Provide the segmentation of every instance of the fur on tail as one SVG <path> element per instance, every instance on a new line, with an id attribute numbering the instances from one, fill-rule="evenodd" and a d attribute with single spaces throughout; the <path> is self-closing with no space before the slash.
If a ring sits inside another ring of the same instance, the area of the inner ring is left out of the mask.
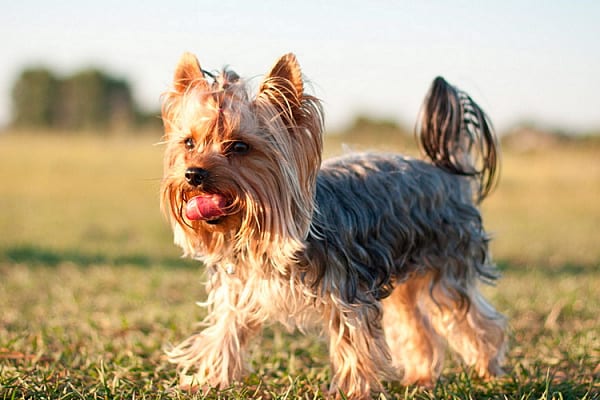
<path id="1" fill-rule="evenodd" d="M 422 108 L 418 133 L 421 147 L 435 165 L 451 173 L 473 177 L 475 184 L 474 192 L 475 200 L 479 203 L 493 190 L 497 183 L 500 164 L 500 155 L 496 137 L 491 122 L 485 113 L 473 100 L 468 94 L 451 85 L 441 77 L 436 77 L 426 97 Z"/>

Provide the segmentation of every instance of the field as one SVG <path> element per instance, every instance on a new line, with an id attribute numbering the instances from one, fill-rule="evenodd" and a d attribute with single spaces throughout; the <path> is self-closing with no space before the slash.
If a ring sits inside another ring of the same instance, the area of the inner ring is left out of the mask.
<path id="1" fill-rule="evenodd" d="M 194 329 L 204 310 L 194 304 L 203 298 L 201 267 L 192 261 L 180 259 L 158 207 L 162 147 L 153 145 L 158 137 L 101 138 L 12 134 L 0 136 L 0 399 L 157 399 L 204 398 L 178 390 L 175 369 L 164 358 L 163 347 L 186 338 Z M 600 154 L 600 146 L 568 145 L 527 152 L 505 151 L 501 185 L 483 205 L 484 218 L 495 239 L 491 247 L 504 276 L 497 286 L 484 289 L 489 299 L 510 318 L 511 338 L 506 377 L 487 382 L 476 378 L 455 360 L 446 365 L 442 379 L 434 388 L 404 387 L 396 383 L 386 384 L 390 398 L 440 399 L 585 399 L 600 398 Z M 209 393 L 206 398 L 321 399 L 329 378 L 326 344 L 316 337 L 290 334 L 274 326 L 251 348 L 253 373 L 239 385 Z M 340 138 L 329 139 L 326 153 L 339 153 Z M 355 148 L 378 146 L 358 143 Z"/>

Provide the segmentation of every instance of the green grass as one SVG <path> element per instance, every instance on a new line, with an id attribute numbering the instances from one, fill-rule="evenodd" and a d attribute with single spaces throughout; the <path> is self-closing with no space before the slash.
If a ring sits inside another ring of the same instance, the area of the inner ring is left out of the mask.
<path id="1" fill-rule="evenodd" d="M 149 137 L 107 139 L 10 135 L 0 137 L 0 399 L 48 398 L 57 399 L 158 399 L 203 398 L 177 389 L 175 368 L 164 359 L 163 346 L 182 340 L 194 330 L 204 311 L 193 303 L 203 298 L 202 274 L 195 262 L 180 259 L 158 207 L 162 148 Z M 503 178 L 497 191 L 483 205 L 488 228 L 494 232 L 493 250 L 505 275 L 496 288 L 484 288 L 487 295 L 511 320 L 511 338 L 506 377 L 488 382 L 475 378 L 456 361 L 449 362 L 440 381 L 432 390 L 388 384 L 389 398 L 600 399 L 600 251 L 598 231 L 600 222 L 600 150 L 572 146 L 533 153 L 505 153 Z M 316 337 L 287 334 L 274 325 L 251 348 L 253 372 L 245 381 L 225 390 L 208 394 L 207 398 L 320 399 L 329 379 L 326 343 Z M 338 143 L 330 139 L 327 154 L 337 153 Z M 363 143 L 354 147 L 378 147 Z"/>

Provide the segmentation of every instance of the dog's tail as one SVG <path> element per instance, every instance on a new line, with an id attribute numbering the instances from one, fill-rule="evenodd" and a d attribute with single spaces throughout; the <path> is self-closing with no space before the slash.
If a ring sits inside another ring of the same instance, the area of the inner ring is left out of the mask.
<path id="1" fill-rule="evenodd" d="M 497 183 L 500 164 L 500 155 L 496 137 L 491 122 L 481 108 L 473 101 L 469 95 L 446 82 L 442 77 L 436 77 L 426 97 L 421 113 L 420 126 L 417 130 L 422 148 L 435 165 L 451 173 L 472 177 L 475 183 L 474 193 L 475 199 L 478 203 L 482 200 L 493 190 Z"/>

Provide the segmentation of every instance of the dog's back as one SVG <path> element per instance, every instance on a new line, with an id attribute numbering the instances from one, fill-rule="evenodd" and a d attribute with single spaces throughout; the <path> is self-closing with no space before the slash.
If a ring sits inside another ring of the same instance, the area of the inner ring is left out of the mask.
<path id="1" fill-rule="evenodd" d="M 402 281 L 411 273 L 431 269 L 439 269 L 441 274 L 449 273 L 466 285 L 467 276 L 477 276 L 486 280 L 493 280 L 496 276 L 487 257 L 487 237 L 476 205 L 491 191 L 497 180 L 499 152 L 494 134 L 486 115 L 469 96 L 438 77 L 434 81 L 426 97 L 419 128 L 420 143 L 428 160 L 423 161 L 397 155 L 368 153 L 352 154 L 329 160 L 323 164 L 318 177 L 316 195 L 317 210 L 313 223 L 313 234 L 309 240 L 308 258 L 323 269 L 317 276 L 317 280 L 332 274 L 346 273 L 351 283 L 347 287 L 347 300 L 353 303 L 360 294 L 370 293 L 379 298 L 389 295 L 394 281 Z M 454 267 L 443 259 L 464 257 L 477 259 L 470 268 Z M 358 290 L 358 285 L 370 285 L 364 290 Z M 457 288 L 459 297 L 463 297 L 462 288 Z M 346 270 L 336 272 L 336 265 Z"/>
<path id="2" fill-rule="evenodd" d="M 478 258 L 484 259 L 487 248 L 487 237 L 483 229 L 479 212 L 471 198 L 471 185 L 467 177 L 450 173 L 428 162 L 396 155 L 366 153 L 350 155 L 330 160 L 324 163 L 317 180 L 316 200 L 317 210 L 314 220 L 314 233 L 309 239 L 308 255 L 315 265 L 323 268 L 318 277 L 325 279 L 335 279 L 337 275 L 344 274 L 347 282 L 346 299 L 350 303 L 365 300 L 356 298 L 366 294 L 373 295 L 379 299 L 390 294 L 393 282 L 402 281 L 412 273 L 431 268 L 440 268 L 439 259 L 450 256 L 463 257 L 456 251 L 479 252 Z M 485 265 L 477 266 L 479 275 L 491 280 L 496 275 Z M 465 269 L 454 274 L 468 273 Z"/>

